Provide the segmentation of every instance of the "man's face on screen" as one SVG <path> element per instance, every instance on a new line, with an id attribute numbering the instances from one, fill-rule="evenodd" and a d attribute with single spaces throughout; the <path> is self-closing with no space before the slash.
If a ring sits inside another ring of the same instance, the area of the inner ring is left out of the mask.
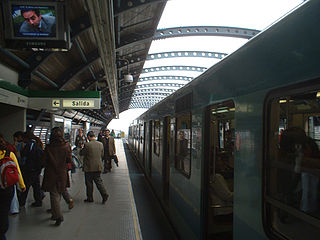
<path id="1" fill-rule="evenodd" d="M 40 23 L 41 18 L 41 14 L 40 16 L 36 16 L 38 15 L 33 11 L 27 11 L 29 12 L 25 12 L 24 11 L 23 16 L 26 22 L 34 27 L 38 27 Z"/>

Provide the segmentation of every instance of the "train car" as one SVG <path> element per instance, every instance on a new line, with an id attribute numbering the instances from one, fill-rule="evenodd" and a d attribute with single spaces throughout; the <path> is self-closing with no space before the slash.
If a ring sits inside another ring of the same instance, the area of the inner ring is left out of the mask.
<path id="1" fill-rule="evenodd" d="M 320 178 L 320 63 L 319 59 L 320 53 L 320 0 L 311 0 L 304 3 L 249 41 L 242 47 L 219 62 L 197 78 L 144 113 L 130 126 L 128 144 L 138 160 L 171 222 L 181 239 L 309 239 L 320 239 L 320 200 L 319 196 Z"/>

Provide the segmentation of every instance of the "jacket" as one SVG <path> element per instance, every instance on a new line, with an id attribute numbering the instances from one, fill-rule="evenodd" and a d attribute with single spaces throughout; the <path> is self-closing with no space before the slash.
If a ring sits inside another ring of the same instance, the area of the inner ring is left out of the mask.
<path id="1" fill-rule="evenodd" d="M 111 136 L 109 136 L 109 142 L 108 146 L 109 150 L 109 154 L 110 156 L 114 156 L 116 154 L 115 143 L 114 138 Z M 106 139 L 104 136 L 101 140 L 101 142 L 103 143 L 104 149 L 106 145 Z M 107 154 L 106 152 L 105 154 Z"/>
<path id="2" fill-rule="evenodd" d="M 84 144 L 84 148 L 82 152 L 83 157 L 84 155 L 83 164 L 83 168 L 84 172 L 101 172 L 103 168 L 102 161 L 102 159 L 104 155 L 104 148 L 102 143 L 98 141 L 94 140 L 91 141 Z"/>
<path id="3" fill-rule="evenodd" d="M 20 189 L 24 189 L 26 188 L 24 182 L 19 165 L 19 164 L 15 155 L 13 152 L 10 152 L 10 157 L 15 163 L 17 167 L 19 174 L 19 180 L 18 184 Z M 4 150 L 5 151 L 0 150 L 0 159 L 4 158 L 6 151 Z"/>
<path id="4" fill-rule="evenodd" d="M 36 140 L 32 139 L 33 140 L 28 141 L 25 145 L 21 152 L 21 157 L 25 158 L 25 164 L 22 168 L 24 173 L 29 173 L 40 174 L 42 168 L 41 159 L 43 154 L 43 150 L 41 146 L 38 144 Z"/>
<path id="5" fill-rule="evenodd" d="M 71 163 L 72 157 L 71 148 L 68 142 L 58 144 L 48 144 L 45 149 L 43 156 L 42 161 L 45 167 L 43 181 L 42 186 L 43 190 L 49 192 L 53 192 L 55 191 L 54 187 L 55 185 L 57 190 L 60 194 L 64 192 L 68 184 L 67 163 Z"/>

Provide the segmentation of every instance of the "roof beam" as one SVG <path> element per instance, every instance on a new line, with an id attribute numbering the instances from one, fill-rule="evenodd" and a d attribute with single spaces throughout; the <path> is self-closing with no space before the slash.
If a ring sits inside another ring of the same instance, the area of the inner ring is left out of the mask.
<path id="1" fill-rule="evenodd" d="M 86 31 L 92 27 L 89 16 L 87 15 L 78 19 L 71 23 L 71 39 L 72 41 L 80 34 L 84 31 Z M 32 72 L 36 70 L 38 66 L 46 60 L 50 55 L 56 53 L 49 51 L 45 52 L 37 51 L 29 57 L 26 61 L 30 66 L 30 71 Z"/>
<path id="2" fill-rule="evenodd" d="M 117 16 L 127 11 L 129 11 L 142 6 L 147 6 L 151 4 L 161 3 L 165 3 L 168 1 L 164 0 L 146 0 L 134 1 L 130 0 L 130 1 L 119 0 L 116 2 L 118 3 L 114 5 L 114 15 Z"/>
<path id="3" fill-rule="evenodd" d="M 73 67 L 69 70 L 64 73 L 59 77 L 57 81 L 56 81 L 59 87 L 59 90 L 63 90 L 77 75 L 83 72 L 89 68 L 92 63 L 93 65 L 93 63 L 101 58 L 99 54 L 98 49 L 95 49 L 86 56 L 87 62 Z"/>

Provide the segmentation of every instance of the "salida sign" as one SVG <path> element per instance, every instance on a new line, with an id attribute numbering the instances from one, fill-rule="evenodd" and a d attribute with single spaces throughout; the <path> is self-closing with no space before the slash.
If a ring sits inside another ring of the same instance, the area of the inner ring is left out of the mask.
<path id="1" fill-rule="evenodd" d="M 63 107 L 80 108 L 90 108 L 94 107 L 94 100 L 63 100 Z"/>

